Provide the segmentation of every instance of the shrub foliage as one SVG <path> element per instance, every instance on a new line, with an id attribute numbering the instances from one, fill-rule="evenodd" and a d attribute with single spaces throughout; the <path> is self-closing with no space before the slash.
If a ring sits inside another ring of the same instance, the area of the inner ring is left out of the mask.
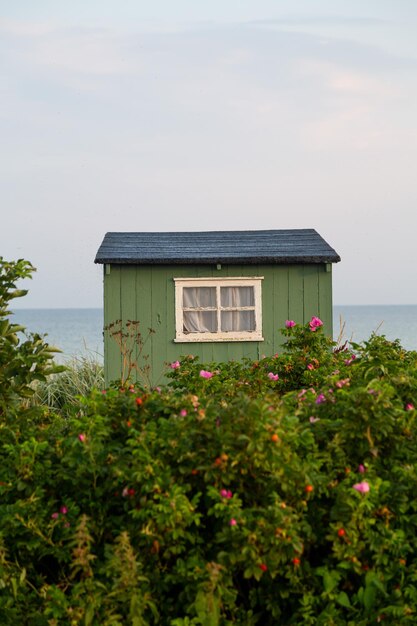
<path id="1" fill-rule="evenodd" d="M 11 321 L 10 303 L 16 299 L 26 295 L 28 290 L 20 290 L 16 288 L 16 283 L 21 279 L 30 278 L 35 269 L 28 261 L 22 260 L 7 262 L 0 256 L 0 417 L 14 415 L 15 411 L 21 412 L 24 405 L 22 399 L 31 397 L 34 392 L 32 384 L 36 381 L 45 381 L 48 375 L 61 371 L 63 368 L 54 364 L 52 358 L 58 350 L 45 342 L 43 337 L 36 333 L 25 333 L 25 328 Z"/>
<path id="2" fill-rule="evenodd" d="M 416 436 L 417 354 L 377 336 L 351 349 L 334 350 L 319 325 L 287 327 L 287 344 L 284 353 L 263 360 L 201 365 L 190 356 L 171 364 L 169 385 L 152 390 L 127 385 L 94 391 L 80 399 L 82 409 L 66 419 L 46 409 L 31 419 L 10 418 L 6 405 L 0 422 L 0 609 L 3 625 L 148 625 L 197 626 L 302 624 L 321 625 L 415 624 L 417 607 L 417 440 Z"/>

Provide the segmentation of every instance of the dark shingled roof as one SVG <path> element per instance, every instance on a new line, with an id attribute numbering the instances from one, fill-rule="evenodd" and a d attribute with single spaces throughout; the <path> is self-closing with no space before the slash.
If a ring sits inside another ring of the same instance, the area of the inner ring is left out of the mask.
<path id="1" fill-rule="evenodd" d="M 111 232 L 106 234 L 95 258 L 95 263 L 150 265 L 157 264 L 251 264 L 330 263 L 340 261 L 340 257 L 314 229 L 289 230 L 184 232 Z"/>

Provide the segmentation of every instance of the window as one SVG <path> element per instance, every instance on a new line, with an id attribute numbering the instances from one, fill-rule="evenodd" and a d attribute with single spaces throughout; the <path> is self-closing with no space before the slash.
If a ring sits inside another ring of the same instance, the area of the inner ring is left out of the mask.
<path id="1" fill-rule="evenodd" d="M 261 284 L 262 277 L 248 278 L 241 278 L 232 277 L 219 279 L 211 278 L 175 278 L 176 302 L 176 342 L 209 341 L 263 341 L 262 330 Z"/>

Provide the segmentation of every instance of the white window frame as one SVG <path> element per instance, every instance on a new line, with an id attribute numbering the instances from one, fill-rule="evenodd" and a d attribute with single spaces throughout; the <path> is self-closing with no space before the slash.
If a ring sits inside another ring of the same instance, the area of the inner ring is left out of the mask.
<path id="1" fill-rule="evenodd" d="M 262 330 L 262 276 L 255 277 L 189 278 L 174 278 L 175 286 L 175 301 L 176 335 L 174 342 L 183 343 L 195 342 L 256 341 L 263 341 Z M 254 288 L 255 307 L 238 307 L 238 310 L 254 310 L 255 314 L 255 330 L 251 331 L 246 331 L 228 332 L 219 330 L 213 333 L 184 333 L 183 328 L 183 287 L 216 287 L 217 291 L 217 303 L 218 329 L 221 329 L 220 321 L 221 311 L 230 310 L 236 310 L 236 307 L 221 307 L 220 292 L 220 288 L 225 286 L 234 287 L 240 287 L 249 286 Z"/>

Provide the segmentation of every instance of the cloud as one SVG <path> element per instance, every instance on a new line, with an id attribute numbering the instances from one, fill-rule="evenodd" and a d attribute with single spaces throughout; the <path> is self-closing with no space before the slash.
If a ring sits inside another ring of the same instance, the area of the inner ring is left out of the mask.
<path id="1" fill-rule="evenodd" d="M 23 66 L 31 66 L 39 69 L 57 71 L 74 75 L 85 76 L 90 75 L 99 77 L 126 74 L 139 69 L 141 60 L 129 50 L 129 42 L 124 35 L 115 30 L 90 28 L 66 27 L 50 23 L 22 22 L 6 20 L 0 20 L 0 31 L 12 41 L 12 45 L 8 48 L 9 54 Z"/>
<path id="2" fill-rule="evenodd" d="M 415 80 L 406 75 L 393 76 L 389 70 L 387 74 L 371 72 L 370 68 L 338 63 L 330 60 L 303 58 L 294 61 L 294 69 L 301 82 L 305 84 L 306 94 L 309 90 L 312 94 L 311 107 L 314 112 L 311 116 L 304 116 L 303 144 L 307 149 L 333 151 L 338 151 L 345 156 L 348 151 L 373 151 L 378 150 L 382 153 L 391 146 L 390 150 L 404 150 L 410 143 L 415 134 L 411 117 L 410 94 L 417 94 Z"/>
<path id="3" fill-rule="evenodd" d="M 32 61 L 41 66 L 82 75 L 91 74 L 98 76 L 104 76 L 126 74 L 138 68 L 138 59 L 133 60 L 129 55 L 122 41 L 116 36 L 107 32 L 80 29 L 69 33 L 57 32 L 37 43 L 32 50 Z"/>
<path id="4" fill-rule="evenodd" d="M 134 137 L 142 147 L 157 137 L 167 137 L 167 143 L 207 141 L 211 147 L 213 132 L 223 137 L 223 151 L 232 154 L 238 137 L 247 137 L 255 146 L 277 140 L 287 149 L 304 148 L 307 142 L 318 147 L 336 147 L 340 142 L 353 147 L 371 145 L 381 135 L 378 125 L 372 118 L 373 112 L 399 96 L 398 82 L 375 70 L 375 51 L 369 56 L 369 48 L 350 43 L 350 57 L 339 41 L 330 40 L 324 50 L 320 37 L 298 33 L 263 31 L 256 28 L 246 29 L 234 25 L 216 30 L 212 27 L 182 32 L 121 32 L 109 29 L 66 28 L 49 25 L 41 37 L 34 27 L 27 23 L 9 55 L 14 74 L 19 77 L 13 94 L 10 89 L 1 107 L 18 112 L 32 127 L 50 128 L 52 134 L 67 129 L 59 140 L 73 146 L 75 138 L 87 137 L 95 145 L 104 143 L 99 134 L 105 127 L 105 136 L 128 146 Z M 20 83 L 32 88 L 21 94 Z M 207 154 L 214 158 L 215 154 L 210 147 Z"/>
<path id="5" fill-rule="evenodd" d="M 0 18 L 0 33 L 11 36 L 16 36 L 20 38 L 27 37 L 40 37 L 47 35 L 55 30 L 55 26 L 51 23 L 45 22 L 33 22 L 13 20 L 2 18 Z"/>
<path id="6" fill-rule="evenodd" d="M 310 26 L 331 25 L 345 26 L 349 27 L 354 26 L 368 26 L 383 25 L 388 22 L 384 19 L 372 17 L 349 16 L 331 15 L 322 15 L 318 16 L 310 15 L 299 15 L 280 18 L 261 19 L 248 21 L 247 23 L 263 26 L 301 26 L 306 25 Z"/>
<path id="7" fill-rule="evenodd" d="M 11 257 L 16 243 L 43 256 L 45 271 L 56 263 L 47 250 L 48 234 L 58 233 L 68 259 L 73 257 L 82 230 L 83 263 L 89 269 L 99 234 L 108 229 L 208 228 L 292 227 L 315 226 L 340 250 L 354 246 L 354 257 L 360 259 L 362 250 L 373 247 L 380 272 L 384 261 L 372 239 L 374 226 L 392 233 L 392 207 L 411 206 L 415 198 L 416 121 L 413 106 L 416 95 L 415 72 L 382 49 L 332 36 L 323 47 L 321 35 L 243 25 L 187 29 L 180 32 L 105 29 L 71 28 L 55 24 L 8 26 L 3 23 L 0 46 L 7 75 L 0 104 L 7 118 L 2 135 L 3 161 L 0 173 L 11 227 L 20 233 L 17 240 L 9 239 Z M 66 302 L 79 297 L 75 286 L 65 294 Z M 358 229 L 368 233 L 367 242 L 355 236 Z M 91 284 L 96 285 L 98 277 L 91 275 Z"/>
<path id="8" fill-rule="evenodd" d="M 374 76 L 369 71 L 347 66 L 342 64 L 324 60 L 307 58 L 301 58 L 295 62 L 294 66 L 297 72 L 306 79 L 312 79 L 319 82 L 322 86 L 337 94 L 356 96 L 364 96 L 371 95 L 375 97 L 386 97 L 395 96 L 396 90 L 391 81 L 378 76 Z"/>

